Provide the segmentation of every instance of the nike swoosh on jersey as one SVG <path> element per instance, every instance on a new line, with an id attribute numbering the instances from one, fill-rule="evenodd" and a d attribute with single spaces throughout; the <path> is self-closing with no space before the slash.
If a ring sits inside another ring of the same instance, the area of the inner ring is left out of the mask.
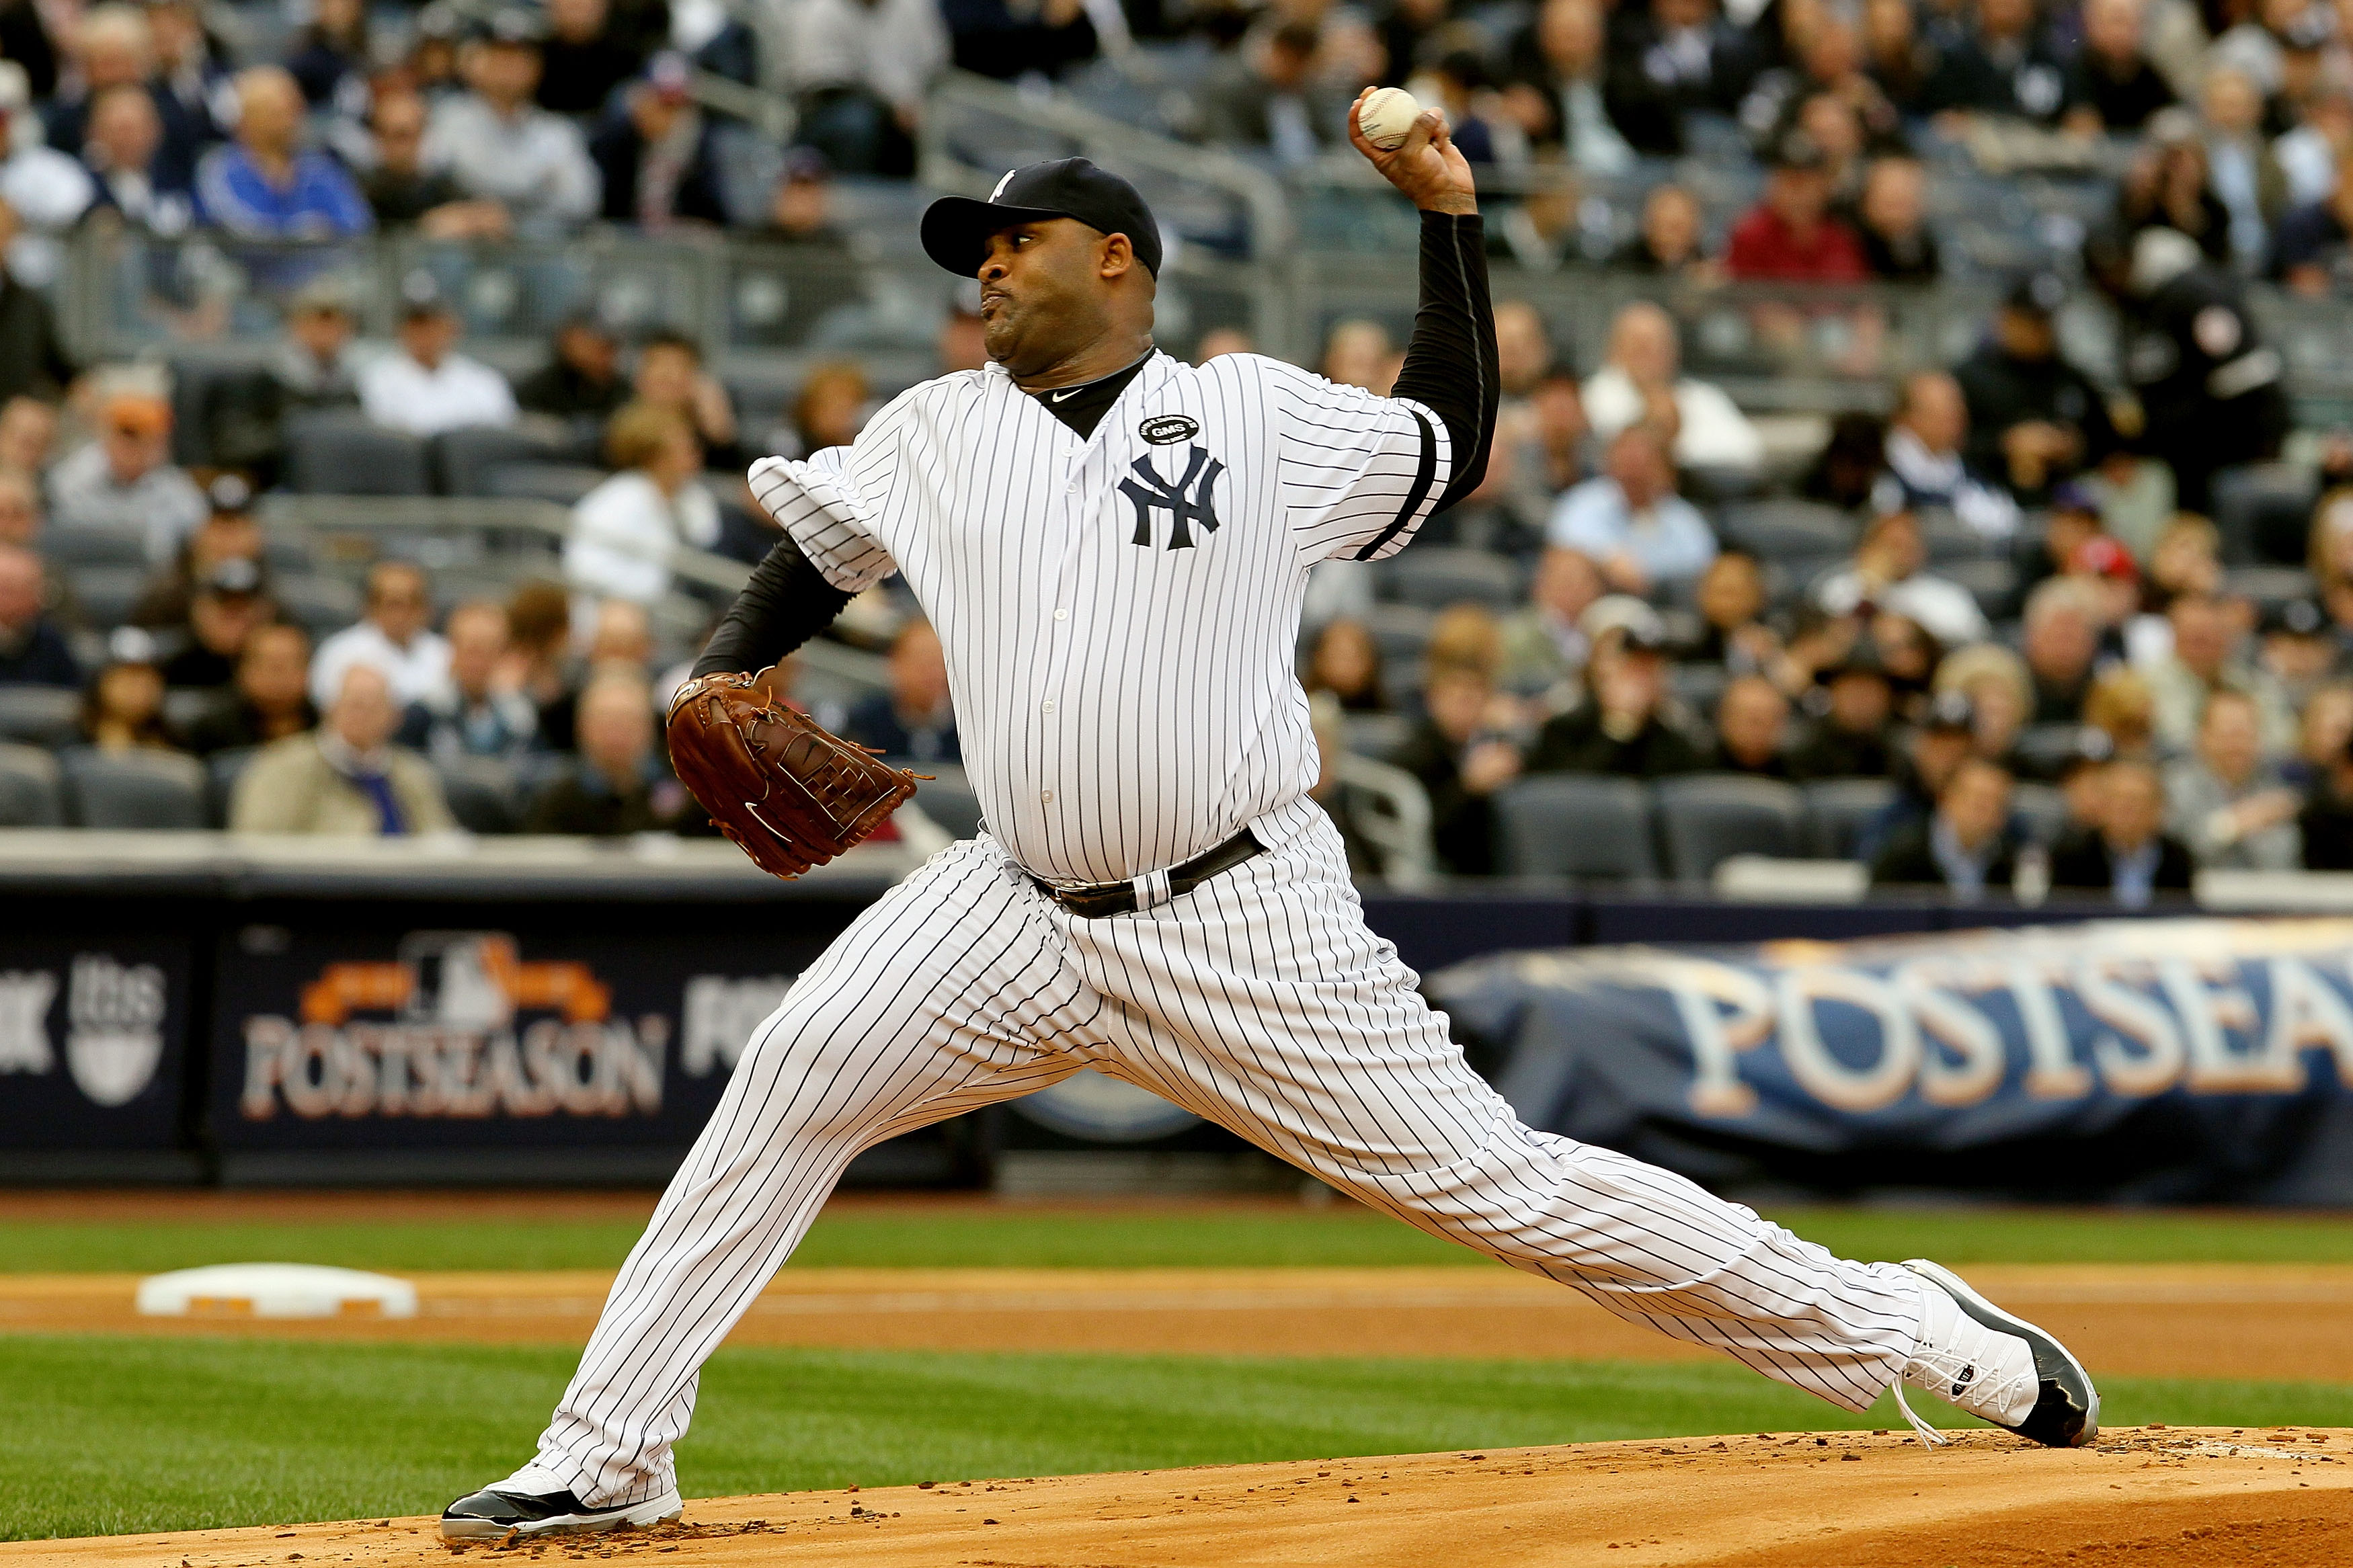
<path id="1" fill-rule="evenodd" d="M 1082 388 L 1073 388 L 1060 390 L 1050 393 L 1050 401 L 1058 404 Z"/>

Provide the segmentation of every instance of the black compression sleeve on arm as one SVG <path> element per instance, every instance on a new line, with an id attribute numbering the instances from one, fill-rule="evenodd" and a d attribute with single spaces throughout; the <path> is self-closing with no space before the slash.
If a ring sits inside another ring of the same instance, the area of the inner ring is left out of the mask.
<path id="1" fill-rule="evenodd" d="M 1437 413 L 1448 428 L 1454 460 L 1447 485 L 1432 511 L 1445 509 L 1475 488 L 1483 476 L 1498 407 L 1497 352 L 1482 217 L 1422 212 L 1419 306 L 1414 330 L 1391 395 L 1414 399 Z"/>
<path id="2" fill-rule="evenodd" d="M 853 596 L 828 583 L 787 534 L 781 534 L 728 611 L 691 670 L 695 678 L 716 673 L 754 672 L 776 662 L 829 626 Z"/>

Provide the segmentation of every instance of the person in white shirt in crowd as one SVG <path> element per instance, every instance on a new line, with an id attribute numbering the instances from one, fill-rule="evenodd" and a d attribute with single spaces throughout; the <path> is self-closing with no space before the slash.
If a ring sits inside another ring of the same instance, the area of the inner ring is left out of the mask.
<path id="1" fill-rule="evenodd" d="M 169 458 L 173 415 L 161 395 L 123 387 L 102 397 L 96 438 L 57 463 L 48 479 L 51 519 L 58 527 L 106 526 L 142 530 L 150 561 L 164 563 L 211 512 L 205 493 Z"/>
<path id="2" fill-rule="evenodd" d="M 512 387 L 497 370 L 454 351 L 463 324 L 427 273 L 413 274 L 404 287 L 403 313 L 396 352 L 379 357 L 361 370 L 356 382 L 362 408 L 373 423 L 421 437 L 462 427 L 513 426 L 519 416 Z"/>
<path id="3" fill-rule="evenodd" d="M 1819 579 L 1811 594 L 1820 608 L 1835 617 L 1885 610 L 1915 622 L 1948 649 L 1986 639 L 1990 630 L 1973 595 L 1958 584 L 1926 572 L 1927 549 L 1918 521 L 1910 512 L 1899 510 L 1882 514 L 1867 525 L 1850 562 Z"/>
<path id="4" fill-rule="evenodd" d="M 518 232 L 543 235 L 568 230 L 594 216 L 601 201 L 601 183 L 579 130 L 572 121 L 541 108 L 533 100 L 542 75 L 543 26 L 533 13 L 519 8 L 501 11 L 461 52 L 461 69 L 470 91 L 445 99 L 432 112 L 422 150 L 425 166 L 448 171 L 469 197 L 494 200 L 503 205 Z"/>
<path id="5" fill-rule="evenodd" d="M 565 575 L 571 587 L 589 595 L 650 605 L 670 591 L 672 557 L 681 546 L 708 549 L 719 541 L 721 523 L 716 500 L 699 481 L 703 461 L 702 447 L 687 418 L 672 409 L 637 402 L 624 408 L 610 421 L 606 442 L 608 459 L 618 471 L 575 504 L 564 552 Z"/>
<path id="6" fill-rule="evenodd" d="M 323 640 L 313 658 L 311 674 L 311 698 L 324 711 L 343 689 L 345 672 L 363 664 L 383 671 L 389 682 L 394 700 L 401 711 L 441 689 L 448 684 L 451 655 L 448 642 L 431 627 L 430 585 L 423 569 L 406 561 L 383 561 L 372 567 L 367 577 L 362 620 Z"/>
<path id="7" fill-rule="evenodd" d="M 2203 716 L 2214 694 L 2227 689 L 2243 692 L 2257 705 L 2263 752 L 2284 755 L 2295 745 L 2297 721 L 2280 683 L 2245 653 L 2247 616 L 2244 604 L 2209 595 L 2186 594 L 2177 596 L 2167 610 L 2171 630 L 2170 651 L 2143 669 L 2153 696 L 2156 739 L 2170 753 L 2187 752 L 2197 743 Z"/>
<path id="8" fill-rule="evenodd" d="M 1947 510 L 1978 534 L 1991 540 L 2008 540 L 2019 528 L 2020 510 L 2009 492 L 1968 471 L 1961 452 L 1969 427 L 1967 401 L 1955 377 L 1942 372 L 1923 372 L 1906 378 L 1883 445 L 1887 470 L 1874 482 L 1871 500 L 1876 510 L 1886 512 L 1934 507 Z"/>
<path id="9" fill-rule="evenodd" d="M 1677 494 L 1675 472 L 1668 454 L 1668 437 L 1656 424 L 1642 422 L 1621 428 L 1609 445 L 1603 475 L 1570 489 L 1558 500 L 1546 529 L 1549 544 L 1580 552 L 1598 564 L 1611 588 L 1643 595 L 1661 584 L 1697 578 L 1715 557 L 1718 545 L 1702 513 Z"/>
<path id="10" fill-rule="evenodd" d="M 897 165 L 909 162 L 927 84 L 950 60 L 950 37 L 934 0 L 807 0 L 790 8 L 786 58 L 803 116 L 802 139 L 821 148 L 836 168 L 853 173 L 903 173 Z"/>
<path id="11" fill-rule="evenodd" d="M 90 207 L 96 191 L 92 180 L 74 156 L 41 143 L 26 70 L 15 61 L 0 60 L 0 197 L 15 210 L 22 226 L 8 250 L 7 261 L 21 281 L 38 288 L 56 276 L 61 257 L 54 237 L 73 226 Z"/>
<path id="12" fill-rule="evenodd" d="M 1656 304 L 1640 300 L 1622 309 L 1613 321 L 1605 365 L 1584 382 L 1583 401 L 1586 417 L 1596 434 L 1606 440 L 1636 422 L 1657 416 L 1659 401 L 1671 401 L 1678 424 L 1672 456 L 1678 465 L 1746 470 L 1757 468 L 1764 457 L 1763 439 L 1754 426 L 1720 387 L 1680 374 L 1678 331 L 1670 315 Z"/>
<path id="13" fill-rule="evenodd" d="M 2194 755 L 2176 763 L 2166 773 L 2164 795 L 2169 808 L 2168 829 L 2191 850 L 2199 867 L 2288 871 L 2302 867 L 2301 796 L 2263 749 L 2263 713 L 2255 698 L 2227 687 L 2209 696 L 2201 717 Z"/>

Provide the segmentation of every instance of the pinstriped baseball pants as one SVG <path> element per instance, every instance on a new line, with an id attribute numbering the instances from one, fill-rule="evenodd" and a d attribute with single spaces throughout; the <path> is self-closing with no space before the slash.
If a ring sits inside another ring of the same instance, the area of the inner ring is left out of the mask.
<path id="1" fill-rule="evenodd" d="M 699 1370 L 797 1244 L 852 1156 L 882 1139 L 1050 1084 L 1084 1066 L 1152 1090 L 1409 1223 L 1578 1290 L 1622 1318 L 1726 1352 L 1761 1373 L 1861 1411 L 1895 1380 L 1920 1331 L 1919 1288 L 1900 1268 L 1845 1261 L 1667 1171 L 1526 1127 L 1467 1065 L 1390 946 L 1366 928 L 1337 835 L 1319 814 L 1285 843 L 1155 910 L 1092 921 L 1046 900 L 987 837 L 950 847 L 868 909 L 804 975 L 747 1047 L 719 1104 L 619 1273 L 576 1373 L 540 1443 L 539 1461 L 597 1507 L 644 1501 L 672 1484 L 671 1448 L 691 1420 Z"/>

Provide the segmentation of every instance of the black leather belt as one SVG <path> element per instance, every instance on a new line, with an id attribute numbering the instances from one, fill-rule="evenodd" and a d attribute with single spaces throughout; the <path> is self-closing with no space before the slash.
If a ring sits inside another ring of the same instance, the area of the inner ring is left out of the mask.
<path id="1" fill-rule="evenodd" d="M 1082 918 L 1099 919 L 1149 908 L 1187 893 L 1213 878 L 1264 852 L 1266 847 L 1246 828 L 1195 858 L 1130 881 L 1096 884 L 1071 888 L 1056 887 L 1030 874 L 1030 880 L 1048 897 Z"/>

